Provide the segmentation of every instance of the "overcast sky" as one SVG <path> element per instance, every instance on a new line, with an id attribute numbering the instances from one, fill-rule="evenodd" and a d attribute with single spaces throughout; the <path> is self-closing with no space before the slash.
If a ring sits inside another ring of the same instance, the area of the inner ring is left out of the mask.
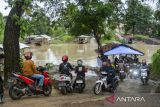
<path id="1" fill-rule="evenodd" d="M 5 9 L 7 5 L 8 4 L 3 1 L 5 0 L 0 0 L 0 12 L 5 16 L 7 16 L 9 14 L 10 8 Z M 154 8 L 155 10 L 156 6 L 156 3 L 148 1 L 149 2 L 145 2 Z M 124 2 L 125 2 L 125 0 L 121 0 Z"/>

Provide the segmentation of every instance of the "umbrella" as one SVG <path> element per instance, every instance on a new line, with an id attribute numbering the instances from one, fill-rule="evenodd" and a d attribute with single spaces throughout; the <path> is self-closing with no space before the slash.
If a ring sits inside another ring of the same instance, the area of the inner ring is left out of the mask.
<path id="1" fill-rule="evenodd" d="M 118 55 L 122 54 L 131 55 L 144 55 L 144 53 L 139 51 L 140 50 L 137 50 L 127 45 L 121 44 L 117 46 L 108 51 L 104 52 L 104 55 Z"/>
<path id="2" fill-rule="evenodd" d="M 20 49 L 30 48 L 29 47 L 29 46 L 23 43 L 19 43 L 20 47 Z M 3 45 L 1 44 L 0 43 L 0 48 L 3 49 Z"/>

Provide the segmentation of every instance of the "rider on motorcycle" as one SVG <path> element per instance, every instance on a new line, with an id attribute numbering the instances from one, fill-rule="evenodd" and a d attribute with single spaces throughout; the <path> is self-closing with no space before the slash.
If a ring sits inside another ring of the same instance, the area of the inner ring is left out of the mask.
<path id="1" fill-rule="evenodd" d="M 114 79 L 115 81 L 115 77 L 116 73 L 115 70 L 112 66 L 111 63 L 107 63 L 107 70 L 106 68 L 107 76 L 107 83 L 111 83 L 111 84 L 113 88 L 114 90 L 115 88 L 115 83 Z"/>
<path id="2" fill-rule="evenodd" d="M 143 59 L 141 65 L 142 68 L 146 68 L 147 70 L 147 71 L 148 77 L 150 73 L 148 67 L 146 60 L 147 59 Z"/>
<path id="3" fill-rule="evenodd" d="M 101 66 L 100 71 L 106 71 L 107 67 L 107 62 L 103 62 L 102 64 L 102 68 Z"/>
<path id="4" fill-rule="evenodd" d="M 68 62 L 68 56 L 64 55 L 63 57 L 62 55 L 62 61 L 64 61 L 60 64 L 59 68 L 59 72 L 62 74 L 66 74 L 66 75 L 71 77 L 72 80 L 72 73 L 71 75 L 70 70 L 74 70 L 73 69 L 72 65 Z"/>
<path id="5" fill-rule="evenodd" d="M 77 60 L 77 65 L 75 69 L 75 74 L 76 72 L 77 76 L 79 75 L 85 78 L 85 74 L 86 70 L 85 66 L 83 65 L 83 61 L 81 60 Z"/>
<path id="6" fill-rule="evenodd" d="M 87 72 L 87 70 L 85 66 L 83 65 L 83 61 L 81 60 L 77 60 L 77 66 L 75 68 L 75 74 L 76 72 L 78 78 L 78 76 L 82 76 L 84 80 L 84 85 L 85 83 L 85 72 Z M 73 88 L 75 86 L 75 82 L 74 81 Z"/>
<path id="7" fill-rule="evenodd" d="M 37 90 L 43 91 L 42 90 L 44 78 L 44 76 L 39 74 L 38 73 L 35 66 L 33 61 L 31 60 L 32 58 L 32 52 L 26 52 L 24 55 L 25 59 L 26 59 L 23 63 L 23 69 L 22 67 L 23 73 L 25 76 L 35 78 L 40 80 L 38 86 L 37 85 Z"/>

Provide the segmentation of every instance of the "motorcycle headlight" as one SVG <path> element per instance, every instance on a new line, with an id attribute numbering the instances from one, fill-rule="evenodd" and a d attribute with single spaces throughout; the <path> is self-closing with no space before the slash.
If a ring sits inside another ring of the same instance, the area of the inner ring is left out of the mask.
<path id="1" fill-rule="evenodd" d="M 130 69 L 129 72 L 132 72 L 134 70 Z"/>
<path id="2" fill-rule="evenodd" d="M 138 71 L 134 71 L 133 73 L 134 75 L 138 75 Z"/>

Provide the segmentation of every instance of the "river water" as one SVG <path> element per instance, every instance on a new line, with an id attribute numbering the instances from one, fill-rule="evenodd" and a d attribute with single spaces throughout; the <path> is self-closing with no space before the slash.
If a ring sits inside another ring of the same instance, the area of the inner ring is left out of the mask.
<path id="1" fill-rule="evenodd" d="M 36 65 L 44 65 L 46 63 L 52 63 L 58 65 L 60 62 L 61 64 L 61 59 L 63 55 L 68 55 L 69 57 L 69 62 L 72 62 L 70 63 L 75 64 L 77 59 L 82 59 L 85 65 L 92 66 L 94 67 L 97 66 L 97 61 L 96 59 L 97 55 L 95 51 L 95 50 L 97 47 L 97 45 L 93 38 L 90 42 L 91 43 L 83 44 L 77 44 L 73 43 L 63 44 L 55 44 L 47 45 L 37 46 L 31 45 L 30 49 L 33 53 L 33 60 L 35 61 Z M 147 59 L 147 60 L 150 64 L 151 60 L 151 58 L 154 53 L 159 49 L 160 49 L 160 45 L 154 45 L 146 44 L 141 42 L 137 42 L 137 43 L 130 45 L 137 49 L 145 53 L 145 55 L 143 56 L 139 56 L 140 62 L 143 59 Z"/>

